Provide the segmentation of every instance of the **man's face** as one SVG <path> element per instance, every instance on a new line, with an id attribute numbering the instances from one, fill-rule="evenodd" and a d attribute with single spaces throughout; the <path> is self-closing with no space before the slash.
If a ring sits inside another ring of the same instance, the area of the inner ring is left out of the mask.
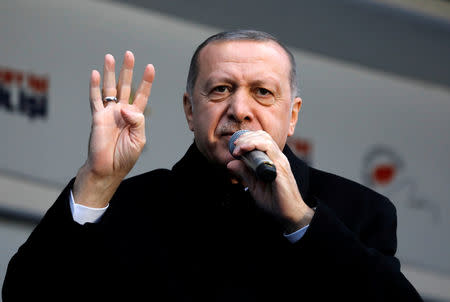
<path id="1" fill-rule="evenodd" d="M 273 42 L 241 41 L 221 41 L 213 42 L 202 49 L 198 58 L 199 70 L 195 85 L 191 96 L 184 94 L 184 107 L 189 127 L 194 132 L 195 142 L 200 151 L 205 155 L 210 162 L 225 165 L 233 159 L 228 150 L 228 141 L 234 132 L 241 129 L 254 130 L 263 130 L 270 134 L 280 148 L 284 147 L 287 137 L 293 134 L 301 104 L 300 97 L 292 100 L 290 82 L 290 63 L 287 55 L 281 47 Z"/>

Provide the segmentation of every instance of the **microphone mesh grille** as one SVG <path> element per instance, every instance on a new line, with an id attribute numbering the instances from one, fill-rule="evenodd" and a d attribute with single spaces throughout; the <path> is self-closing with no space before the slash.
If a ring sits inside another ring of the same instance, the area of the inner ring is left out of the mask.
<path id="1" fill-rule="evenodd" d="M 230 153 L 232 154 L 235 148 L 234 142 L 244 133 L 250 131 L 248 130 L 238 130 L 240 131 L 236 131 L 231 137 L 228 144 L 229 150 Z"/>

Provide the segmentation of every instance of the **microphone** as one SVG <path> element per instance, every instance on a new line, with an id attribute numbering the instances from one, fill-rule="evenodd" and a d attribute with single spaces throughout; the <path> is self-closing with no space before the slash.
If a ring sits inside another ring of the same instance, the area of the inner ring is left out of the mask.
<path id="1" fill-rule="evenodd" d="M 265 182 L 271 182 L 275 179 L 277 175 L 276 168 L 274 164 L 270 159 L 265 152 L 256 149 L 242 155 L 239 159 L 241 159 L 248 167 L 254 171 L 257 177 Z M 239 130 L 232 135 L 229 141 L 228 148 L 229 146 L 229 151 L 232 155 L 235 148 L 234 142 L 243 134 L 250 130 Z"/>

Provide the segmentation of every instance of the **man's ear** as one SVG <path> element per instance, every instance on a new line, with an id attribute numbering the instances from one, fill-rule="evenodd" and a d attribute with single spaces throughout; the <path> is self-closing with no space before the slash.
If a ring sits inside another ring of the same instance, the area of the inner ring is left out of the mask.
<path id="1" fill-rule="evenodd" d="M 294 133 L 298 118 L 302 103 L 302 99 L 300 97 L 296 97 L 293 101 L 291 113 L 291 117 L 289 127 L 288 136 L 292 136 Z"/>
<path id="2" fill-rule="evenodd" d="M 194 131 L 193 115 L 193 111 L 192 100 L 188 93 L 186 91 L 183 96 L 183 102 L 184 110 L 185 114 L 189 129 L 192 131 Z"/>

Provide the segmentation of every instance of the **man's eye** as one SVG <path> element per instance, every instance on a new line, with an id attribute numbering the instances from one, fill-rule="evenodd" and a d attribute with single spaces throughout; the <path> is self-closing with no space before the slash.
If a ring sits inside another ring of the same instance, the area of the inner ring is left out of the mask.
<path id="1" fill-rule="evenodd" d="M 212 92 L 223 93 L 230 91 L 228 90 L 230 89 L 226 86 L 216 86 L 218 87 L 214 87 L 212 91 Z"/>
<path id="2" fill-rule="evenodd" d="M 262 96 L 266 96 L 271 95 L 271 93 L 268 89 L 262 88 L 258 88 L 256 92 L 257 92 L 258 95 Z"/>
<path id="3" fill-rule="evenodd" d="M 255 91 L 255 98 L 260 104 L 264 105 L 269 106 L 275 103 L 275 97 L 273 93 L 269 90 L 264 88 L 257 88 Z"/>

